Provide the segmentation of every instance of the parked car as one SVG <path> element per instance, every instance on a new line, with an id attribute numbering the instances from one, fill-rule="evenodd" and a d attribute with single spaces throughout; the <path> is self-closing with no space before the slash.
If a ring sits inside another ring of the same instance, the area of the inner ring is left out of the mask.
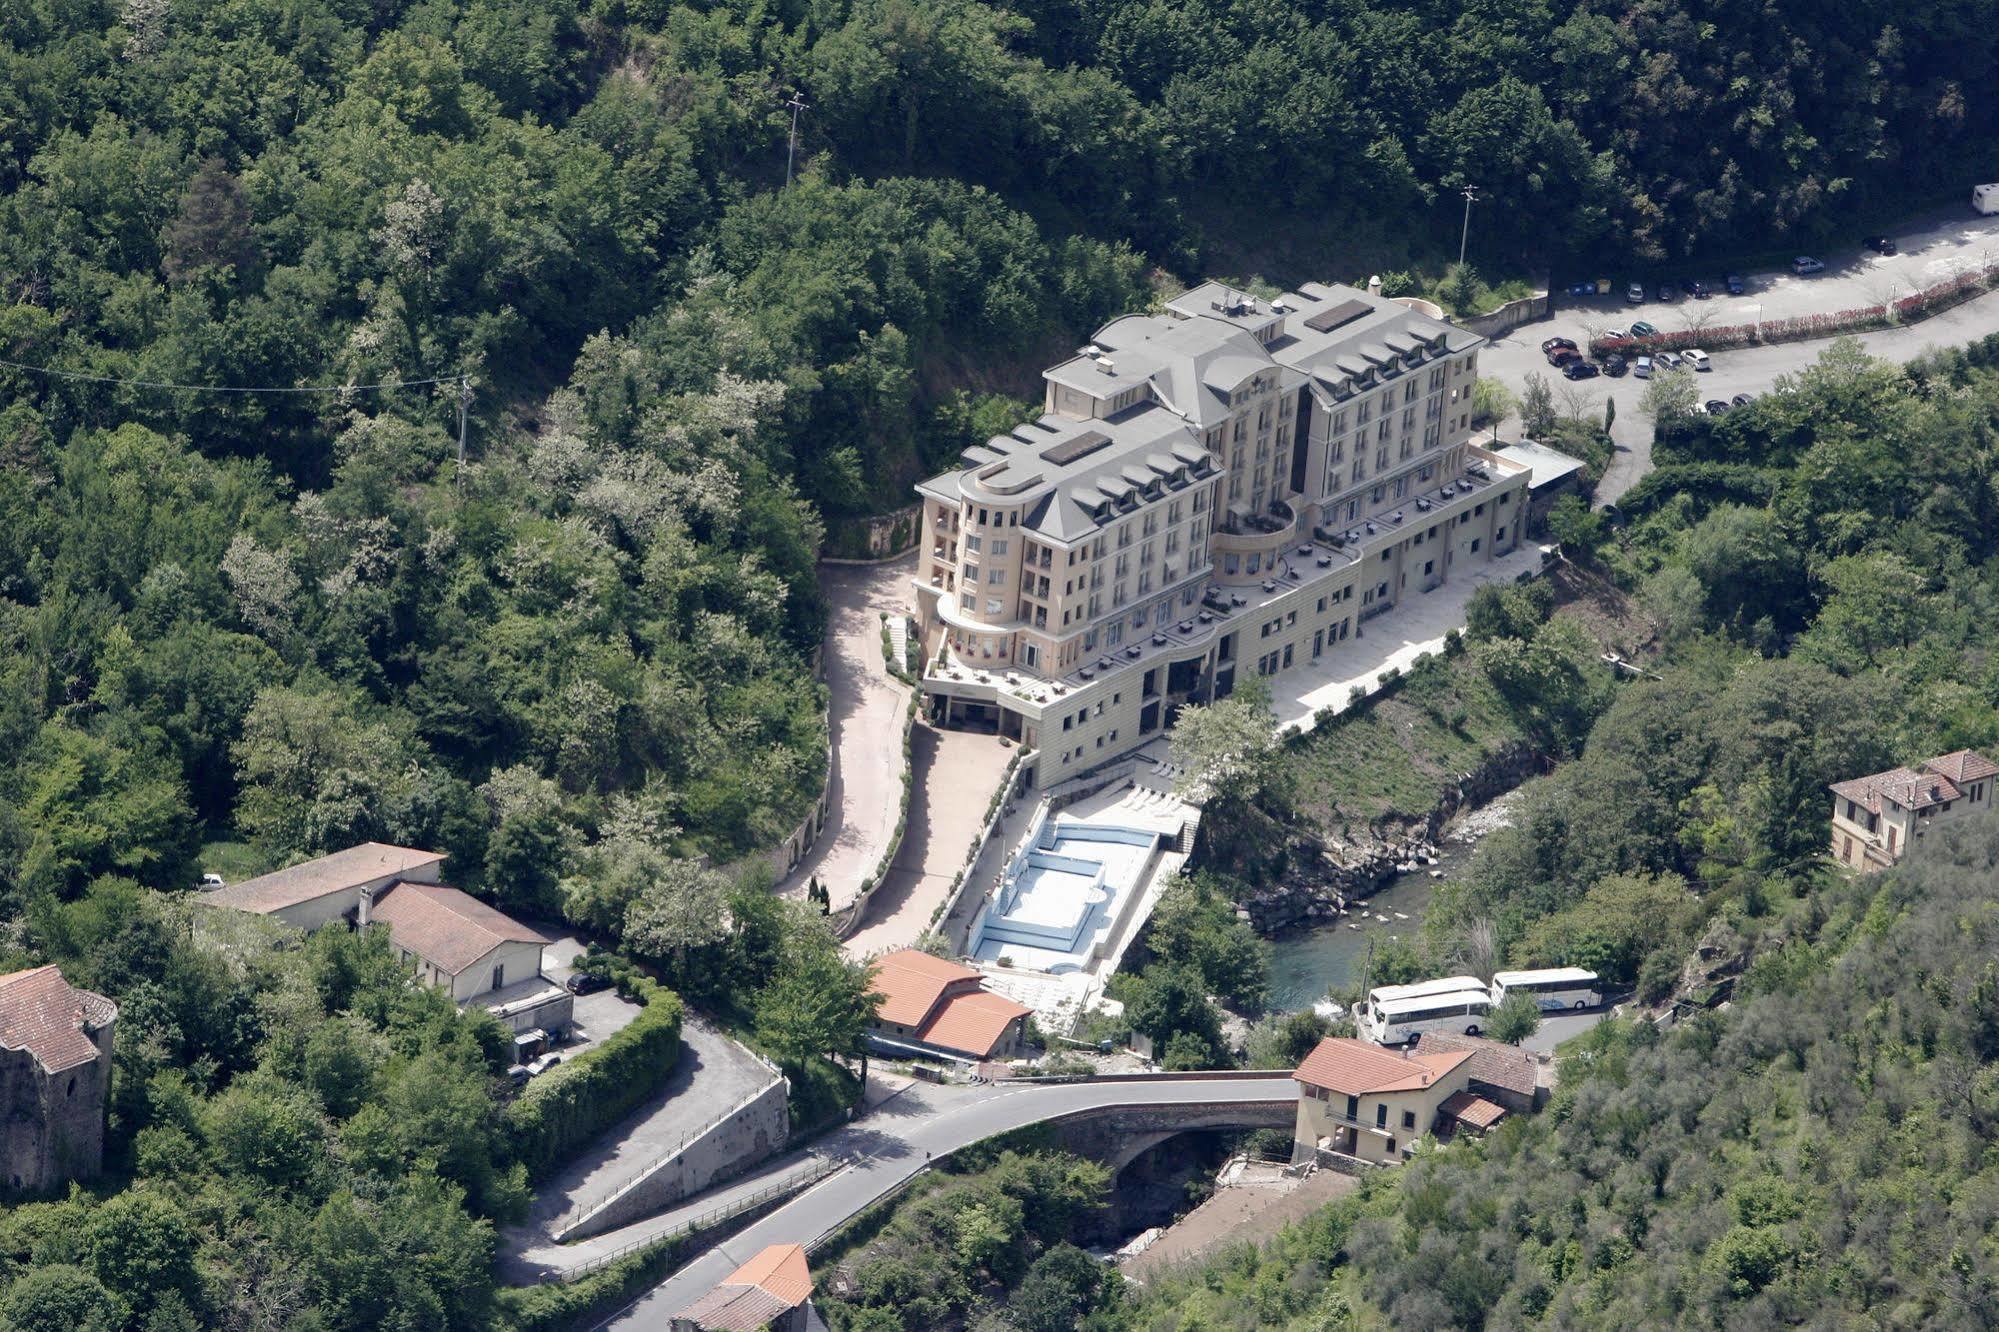
<path id="1" fill-rule="evenodd" d="M 1636 378 L 1648 379 L 1652 376 L 1654 365 L 1653 357 L 1647 356 L 1640 356 L 1633 364 L 1633 373 Z"/>
<path id="2" fill-rule="evenodd" d="M 530 1078 L 530 1071 L 526 1065 L 512 1065 L 507 1071 L 507 1078 L 510 1084 L 517 1088 L 525 1085 Z"/>
<path id="3" fill-rule="evenodd" d="M 572 973 L 564 982 L 565 988 L 573 995 L 586 995 L 606 989 L 610 984 L 609 980 L 602 976 L 594 973 L 579 971 Z"/>
<path id="4" fill-rule="evenodd" d="M 550 1052 L 542 1055 L 533 1060 L 526 1065 L 529 1077 L 537 1076 L 558 1065 L 562 1062 L 562 1054 L 555 1052 Z"/>
<path id="5" fill-rule="evenodd" d="M 1569 380 L 1581 380 L 1598 376 L 1600 372 L 1599 367 L 1593 362 L 1581 358 L 1567 362 L 1563 367 L 1563 373 Z"/>
<path id="6" fill-rule="evenodd" d="M 1755 400 L 1755 396 L 1746 392 L 1735 395 L 1731 401 L 1734 407 L 1739 407 L 1747 405 L 1751 403 Z"/>
<path id="7" fill-rule="evenodd" d="M 1632 324 L 1629 331 L 1632 337 L 1647 337 L 1654 336 L 1659 332 L 1656 327 L 1645 321 L 1637 321 Z"/>
<path id="8" fill-rule="evenodd" d="M 1575 347 L 1557 347 L 1547 352 L 1547 359 L 1550 365 L 1557 368 L 1561 368 L 1566 364 L 1582 358 L 1581 354 Z"/>
<path id="9" fill-rule="evenodd" d="M 1792 270 L 1799 275 L 1807 275 L 1814 274 L 1824 271 L 1825 265 L 1822 261 L 1810 256 L 1797 256 L 1792 262 Z"/>
<path id="10" fill-rule="evenodd" d="M 1723 280 L 1725 288 L 1730 296 L 1742 296 L 1746 290 L 1745 280 L 1739 274 L 1728 273 Z"/>
<path id="11" fill-rule="evenodd" d="M 204 892 L 218 890 L 227 886 L 223 877 L 215 873 L 204 873 L 194 886 L 196 890 Z"/>
<path id="12" fill-rule="evenodd" d="M 1719 416 L 1725 414 L 1729 409 L 1729 405 L 1726 401 L 1718 400 L 1708 400 L 1705 404 L 1705 412 L 1711 416 Z"/>
<path id="13" fill-rule="evenodd" d="M 1628 364 L 1625 357 L 1616 353 L 1610 353 L 1604 357 L 1602 364 L 1603 374 L 1612 377 L 1621 377 L 1627 372 Z"/>
<path id="14" fill-rule="evenodd" d="M 1696 299 L 1708 299 L 1711 294 L 1710 289 L 1704 281 L 1693 279 L 1684 284 L 1687 294 Z"/>
<path id="15" fill-rule="evenodd" d="M 1565 348 L 1574 349 L 1579 345 L 1572 340 L 1565 337 L 1553 337 L 1546 340 L 1541 344 L 1540 348 L 1544 355 L 1558 348 Z"/>
<path id="16" fill-rule="evenodd" d="M 1669 302 L 1675 299 L 1677 293 L 1674 284 L 1661 282 L 1657 290 L 1657 299 L 1662 302 Z"/>
<path id="17" fill-rule="evenodd" d="M 1601 336 L 1604 341 L 1622 341 L 1627 339 L 1630 335 L 1625 329 L 1613 328 L 1605 331 Z"/>
<path id="18" fill-rule="evenodd" d="M 1891 256 L 1898 253 L 1898 247 L 1895 241 L 1889 237 L 1876 235 L 1864 238 L 1862 243 L 1864 247 L 1882 256 Z"/>
<path id="19" fill-rule="evenodd" d="M 1655 363 L 1658 368 L 1665 369 L 1680 369 L 1683 363 L 1681 358 L 1678 354 L 1671 351 L 1663 351 L 1656 354 Z"/>
<path id="20" fill-rule="evenodd" d="M 1703 350 L 1697 349 L 1689 349 L 1682 354 L 1687 365 L 1696 371 L 1703 372 L 1711 370 L 1711 360 Z"/>
<path id="21" fill-rule="evenodd" d="M 1639 282 L 1633 282 L 1628 285 L 1626 292 L 1627 302 L 1633 304 L 1642 304 L 1645 299 L 1645 288 Z"/>

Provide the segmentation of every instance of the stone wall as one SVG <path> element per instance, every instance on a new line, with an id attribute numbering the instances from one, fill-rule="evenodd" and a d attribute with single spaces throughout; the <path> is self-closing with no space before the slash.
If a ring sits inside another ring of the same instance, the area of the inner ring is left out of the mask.
<path id="1" fill-rule="evenodd" d="M 1299 845 L 1291 859 L 1296 868 L 1282 880 L 1263 887 L 1239 904 L 1239 914 L 1262 934 L 1330 918 L 1342 907 L 1372 895 L 1396 876 L 1435 863 L 1437 838 L 1452 817 L 1502 795 L 1545 769 L 1546 759 L 1524 743 L 1506 748 L 1444 788 L 1427 813 L 1381 820 L 1366 843 L 1335 849 L 1309 840 Z"/>
<path id="2" fill-rule="evenodd" d="M 101 1172 L 106 1104 L 112 1071 L 112 1027 L 108 1023 L 90 1035 L 99 1055 L 92 1061 L 52 1074 L 44 1072 L 33 1055 L 24 1050 L 0 1050 L 0 1188 L 17 1195 L 53 1192 L 69 1181 L 91 1179 Z"/>
<path id="3" fill-rule="evenodd" d="M 1552 307 L 1549 292 L 1543 291 L 1531 296 L 1507 303 L 1492 313 L 1458 320 L 1459 326 L 1487 338 L 1499 337 L 1525 323 L 1547 318 L 1551 313 Z"/>
<path id="4" fill-rule="evenodd" d="M 657 1213 L 767 1159 L 785 1145 L 789 1136 L 788 1080 L 780 1077 L 757 1091 L 685 1141 L 644 1174 L 561 1229 L 554 1237 L 562 1243 L 597 1234 Z"/>

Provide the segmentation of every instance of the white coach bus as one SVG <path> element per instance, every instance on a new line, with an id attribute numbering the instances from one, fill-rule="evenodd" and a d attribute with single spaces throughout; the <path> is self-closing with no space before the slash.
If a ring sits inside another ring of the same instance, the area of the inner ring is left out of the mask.
<path id="1" fill-rule="evenodd" d="M 1491 1003 L 1495 1007 L 1502 1003 L 1509 993 L 1522 992 L 1532 996 L 1540 1009 L 1547 1011 L 1597 1007 L 1602 1001 L 1597 974 L 1584 968 L 1567 968 L 1498 972 L 1494 974 L 1490 992 Z"/>
<path id="2" fill-rule="evenodd" d="M 1378 1044 L 1393 1045 L 1409 1042 L 1425 1031 L 1459 1032 L 1475 1035 L 1484 1029 L 1492 1004 L 1491 991 L 1474 977 L 1455 977 L 1408 986 L 1381 987 L 1372 991 L 1356 1023 L 1362 1036 Z"/>

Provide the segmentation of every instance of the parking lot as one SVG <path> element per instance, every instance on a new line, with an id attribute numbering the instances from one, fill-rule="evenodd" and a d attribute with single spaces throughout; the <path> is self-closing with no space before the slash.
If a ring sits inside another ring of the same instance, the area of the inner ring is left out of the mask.
<path id="1" fill-rule="evenodd" d="M 566 1059 L 603 1040 L 630 1023 L 637 1015 L 639 1007 L 617 996 L 615 990 L 607 988 L 591 994 L 574 996 L 571 1039 L 558 1048 Z M 572 974 L 574 961 L 586 950 L 586 943 L 572 935 L 558 935 L 547 930 L 551 941 L 543 953 L 543 973 L 554 981 L 561 984 Z"/>
<path id="2" fill-rule="evenodd" d="M 1679 294 L 1664 302 L 1657 298 L 1662 278 L 1641 268 L 1601 274 L 1613 285 L 1609 295 L 1585 298 L 1557 295 L 1557 322 L 1595 334 L 1611 328 L 1628 329 L 1633 321 L 1650 322 L 1662 332 L 1834 312 L 1890 302 L 1968 270 L 1999 261 L 1999 215 L 1978 217 L 1965 206 L 1930 216 L 1923 222 L 1887 233 L 1897 243 L 1899 254 L 1884 257 L 1863 249 L 1858 231 L 1837 248 L 1823 251 L 1800 249 L 1827 265 L 1821 273 L 1803 277 L 1787 271 L 1743 272 L 1745 294 L 1733 298 L 1722 288 L 1723 268 L 1699 275 L 1714 292 L 1706 301 Z M 1634 281 L 1644 284 L 1647 300 L 1633 304 L 1625 299 L 1626 286 Z"/>

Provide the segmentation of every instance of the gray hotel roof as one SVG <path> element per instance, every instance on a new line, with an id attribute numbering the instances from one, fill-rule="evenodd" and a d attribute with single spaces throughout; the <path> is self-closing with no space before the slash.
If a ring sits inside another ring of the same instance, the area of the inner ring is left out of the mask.
<path id="1" fill-rule="evenodd" d="M 1149 387 L 1151 395 L 1110 419 L 1077 420 L 1051 414 L 965 452 L 966 468 L 922 483 L 924 493 L 997 502 L 1031 500 L 1022 525 L 1056 541 L 1079 539 L 1098 527 L 1095 509 L 1134 487 L 1208 459 L 1199 431 L 1228 418 L 1231 393 L 1257 372 L 1278 369 L 1281 387 L 1344 380 L 1387 365 L 1422 346 L 1465 351 L 1484 339 L 1406 306 L 1344 285 L 1310 283 L 1273 301 L 1262 301 L 1215 282 L 1206 282 L 1168 301 L 1169 315 L 1125 315 L 1099 328 L 1090 349 L 1045 371 L 1047 380 L 1107 400 L 1133 388 Z"/>
<path id="2" fill-rule="evenodd" d="M 960 492 L 969 499 L 1001 503 L 1024 498 L 1030 502 L 1020 525 L 1058 542 L 1079 539 L 1099 527 L 1094 512 L 1108 499 L 1210 463 L 1209 455 L 1183 421 L 1155 403 L 1144 402 L 1111 419 L 1078 420 L 1048 415 L 965 452 L 969 468 L 955 474 Z"/>

